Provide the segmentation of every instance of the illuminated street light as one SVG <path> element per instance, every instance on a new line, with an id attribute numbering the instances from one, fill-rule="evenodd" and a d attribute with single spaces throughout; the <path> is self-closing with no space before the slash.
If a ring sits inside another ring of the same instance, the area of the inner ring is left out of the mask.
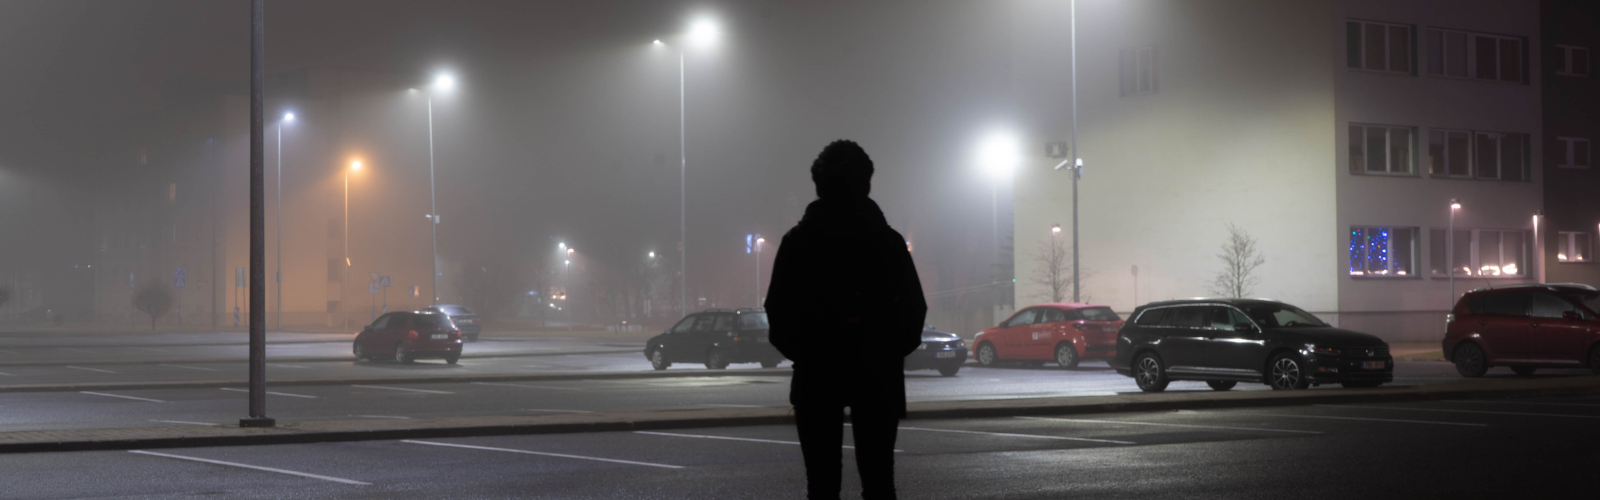
<path id="1" fill-rule="evenodd" d="M 998 186 L 1003 182 L 1010 182 L 1013 172 L 1020 159 L 1016 138 L 1006 132 L 994 132 L 979 142 L 976 151 L 976 165 L 991 179 L 991 242 L 992 262 L 997 268 L 1000 262 L 1000 241 L 998 235 Z M 999 303 L 1000 288 L 994 289 L 996 303 Z"/>
<path id="2" fill-rule="evenodd" d="M 720 37 L 720 28 L 710 19 L 703 18 L 692 22 L 688 36 L 693 42 L 705 44 L 716 42 Z"/>
<path id="3" fill-rule="evenodd" d="M 341 277 L 341 283 L 348 283 L 348 270 L 352 264 L 349 254 L 349 179 L 350 173 L 360 171 L 362 167 L 362 162 L 358 160 L 353 160 L 344 175 L 344 222 L 343 251 L 346 264 Z M 340 291 L 341 315 L 343 319 L 344 328 L 348 328 L 348 315 L 342 307 L 346 301 L 346 287 L 341 284 Z"/>
<path id="4" fill-rule="evenodd" d="M 687 166 L 686 153 L 686 78 L 683 49 L 679 46 L 680 106 L 680 236 L 679 243 L 680 267 L 678 271 L 680 287 L 680 313 L 687 313 L 686 298 L 687 275 L 686 210 L 686 170 Z M 700 45 L 709 45 L 720 39 L 720 28 L 709 18 L 701 18 L 692 22 L 685 38 Z M 662 47 L 668 45 L 656 38 L 651 45 Z"/>
<path id="5" fill-rule="evenodd" d="M 454 76 L 447 74 L 441 74 L 436 76 L 433 85 L 436 90 L 443 91 L 448 91 L 453 90 L 455 83 Z"/>
<path id="6" fill-rule="evenodd" d="M 427 216 L 430 222 L 432 254 L 431 292 L 432 299 L 431 304 L 437 305 L 439 298 L 437 283 L 439 272 L 437 252 L 437 227 L 440 221 L 436 203 L 435 164 L 432 112 L 431 102 L 434 92 L 447 92 L 452 91 L 456 84 L 455 77 L 447 73 L 442 73 L 435 76 L 431 89 L 435 91 L 426 93 L 428 134 L 430 194 L 430 212 Z M 411 88 L 411 92 L 416 93 L 417 89 Z"/>
<path id="7" fill-rule="evenodd" d="M 1059 236 L 1061 232 L 1061 228 L 1059 224 L 1056 224 L 1052 226 L 1051 231 L 1053 235 L 1058 236 Z"/>
<path id="8" fill-rule="evenodd" d="M 1457 211 L 1462 207 L 1457 199 L 1453 198 L 1450 201 L 1450 208 L 1447 243 L 1447 247 L 1449 275 L 1450 290 L 1449 303 L 1447 309 L 1453 308 L 1456 298 L 1454 282 L 1455 270 L 1454 268 L 1453 245 L 1455 237 L 1454 228 L 1454 221 Z"/>
<path id="9" fill-rule="evenodd" d="M 276 192 L 277 200 L 276 210 L 278 223 L 276 227 L 276 271 L 275 276 L 276 288 L 277 318 L 277 325 L 280 331 L 283 327 L 283 306 L 282 293 L 283 283 L 282 260 L 282 229 L 283 225 L 282 206 L 282 164 L 283 124 L 295 121 L 295 114 L 291 112 L 286 112 L 278 124 L 277 145 L 277 188 Z"/>
<path id="10" fill-rule="evenodd" d="M 761 281 L 760 276 L 761 253 L 765 238 L 757 235 L 754 241 L 755 267 L 755 280 L 756 303 L 754 307 L 762 307 L 760 288 Z"/>

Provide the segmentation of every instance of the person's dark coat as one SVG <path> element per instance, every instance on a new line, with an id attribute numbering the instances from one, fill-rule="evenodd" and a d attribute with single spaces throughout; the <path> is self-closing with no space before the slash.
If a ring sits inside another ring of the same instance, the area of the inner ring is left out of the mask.
<path id="1" fill-rule="evenodd" d="M 778 249 L 765 306 L 769 317 L 771 343 L 795 365 L 790 398 L 792 404 L 827 403 L 849 405 L 883 405 L 903 418 L 905 411 L 903 359 L 921 344 L 920 336 L 927 307 L 905 238 L 890 228 L 877 204 L 865 196 L 844 198 L 822 198 L 810 204 L 799 224 L 784 236 Z"/>

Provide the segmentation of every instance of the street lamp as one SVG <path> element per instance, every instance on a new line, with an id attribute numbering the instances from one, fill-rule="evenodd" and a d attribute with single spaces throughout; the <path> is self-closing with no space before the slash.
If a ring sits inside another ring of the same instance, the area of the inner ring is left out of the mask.
<path id="1" fill-rule="evenodd" d="M 760 290 L 761 277 L 760 276 L 761 253 L 765 238 L 758 235 L 754 242 L 755 266 L 755 279 L 756 307 L 761 307 L 762 305 Z"/>
<path id="2" fill-rule="evenodd" d="M 282 133 L 284 124 L 295 120 L 295 114 L 291 112 L 286 112 L 278 124 L 277 143 L 277 215 L 278 223 L 276 229 L 277 258 L 275 279 L 277 288 L 276 302 L 278 307 L 277 316 L 277 326 L 281 331 L 283 327 L 283 312 L 282 289 L 283 285 L 282 260 L 282 228 L 283 224 L 282 209 L 282 144 L 283 138 Z"/>
<path id="3" fill-rule="evenodd" d="M 1455 239 L 1454 226 L 1454 221 L 1457 211 L 1462 207 L 1457 199 L 1453 198 L 1450 201 L 1450 208 L 1447 243 L 1448 265 L 1449 272 L 1450 294 L 1446 310 L 1453 309 L 1456 298 L 1454 282 L 1455 271 L 1454 264 L 1453 244 Z"/>
<path id="4" fill-rule="evenodd" d="M 679 56 L 680 96 L 680 238 L 679 242 L 680 264 L 679 272 L 680 290 L 680 313 L 687 313 L 686 293 L 687 274 L 686 257 L 687 253 L 686 242 L 686 129 L 685 52 L 682 47 L 677 47 Z M 684 38 L 697 44 L 708 45 L 720 39 L 720 29 L 711 18 L 701 18 L 692 22 L 689 30 Z M 654 39 L 652 45 L 659 47 L 668 46 L 659 39 Z"/>
<path id="5" fill-rule="evenodd" d="M 344 174 L 344 220 L 343 253 L 346 264 L 341 281 L 341 314 L 345 328 L 348 328 L 348 315 L 343 309 L 342 305 L 346 303 L 348 283 L 348 268 L 352 265 L 349 254 L 349 177 L 351 172 L 361 171 L 362 161 L 354 160 Z"/>
<path id="6" fill-rule="evenodd" d="M 440 219 L 436 204 L 434 139 L 431 101 L 434 92 L 448 92 L 453 90 L 456 84 L 455 76 L 445 73 L 436 75 L 426 96 L 427 112 L 430 190 L 430 213 L 426 215 L 430 223 L 432 246 L 431 304 L 436 305 L 439 298 L 437 286 L 437 278 L 439 274 L 437 254 L 437 227 Z M 413 87 L 412 92 L 417 91 Z"/>
<path id="7" fill-rule="evenodd" d="M 1000 259 L 1000 246 L 998 234 L 998 214 L 997 195 L 999 183 L 1011 181 L 1016 165 L 1020 160 L 1019 149 L 1015 137 L 1006 132 L 993 132 L 980 141 L 977 150 L 976 164 L 991 180 L 991 248 L 993 264 L 998 270 Z M 995 305 L 999 304 L 1000 287 L 995 289 Z"/>

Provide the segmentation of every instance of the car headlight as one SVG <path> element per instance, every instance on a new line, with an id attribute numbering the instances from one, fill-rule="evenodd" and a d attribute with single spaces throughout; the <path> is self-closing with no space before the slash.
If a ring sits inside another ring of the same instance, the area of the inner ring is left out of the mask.
<path id="1" fill-rule="evenodd" d="M 965 342 L 961 340 L 957 340 L 954 345 L 954 347 L 959 348 L 965 348 L 966 346 Z"/>
<path id="2" fill-rule="evenodd" d="M 1317 354 L 1336 355 L 1342 354 L 1342 350 L 1330 347 L 1323 347 L 1308 343 L 1307 348 L 1310 352 Z"/>

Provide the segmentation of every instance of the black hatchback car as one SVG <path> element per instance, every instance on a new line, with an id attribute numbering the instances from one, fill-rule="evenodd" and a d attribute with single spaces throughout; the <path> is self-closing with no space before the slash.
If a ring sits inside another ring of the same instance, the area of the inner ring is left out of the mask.
<path id="1" fill-rule="evenodd" d="M 1387 344 L 1375 336 L 1331 327 L 1311 314 L 1287 303 L 1257 299 L 1187 299 L 1151 303 L 1136 309 L 1119 332 L 1116 356 L 1111 364 L 1118 373 L 1134 378 L 1141 390 L 1151 392 L 1163 391 L 1171 380 L 1205 381 L 1214 390 L 1229 390 L 1239 382 L 1262 382 L 1276 389 L 1302 389 L 1314 384 L 1339 383 L 1346 387 L 1374 387 L 1393 380 L 1393 361 Z"/>
<path id="2" fill-rule="evenodd" d="M 481 331 L 481 325 L 478 315 L 466 307 L 458 305 L 434 305 L 423 310 L 427 312 L 441 313 L 449 316 L 451 320 L 460 330 L 465 341 L 474 342 L 478 339 Z"/>
<path id="3" fill-rule="evenodd" d="M 964 341 L 955 334 L 938 331 L 926 324 L 921 334 L 922 343 L 917 349 L 905 357 L 903 370 L 910 371 L 915 370 L 934 369 L 944 376 L 955 376 L 968 357 L 968 349 Z"/>
<path id="4" fill-rule="evenodd" d="M 643 353 L 655 370 L 665 370 L 673 363 L 702 363 L 709 369 L 724 369 L 731 363 L 760 363 L 763 368 L 774 368 L 785 358 L 769 343 L 767 314 L 761 309 L 713 309 L 689 315 L 667 331 L 648 340 Z"/>

